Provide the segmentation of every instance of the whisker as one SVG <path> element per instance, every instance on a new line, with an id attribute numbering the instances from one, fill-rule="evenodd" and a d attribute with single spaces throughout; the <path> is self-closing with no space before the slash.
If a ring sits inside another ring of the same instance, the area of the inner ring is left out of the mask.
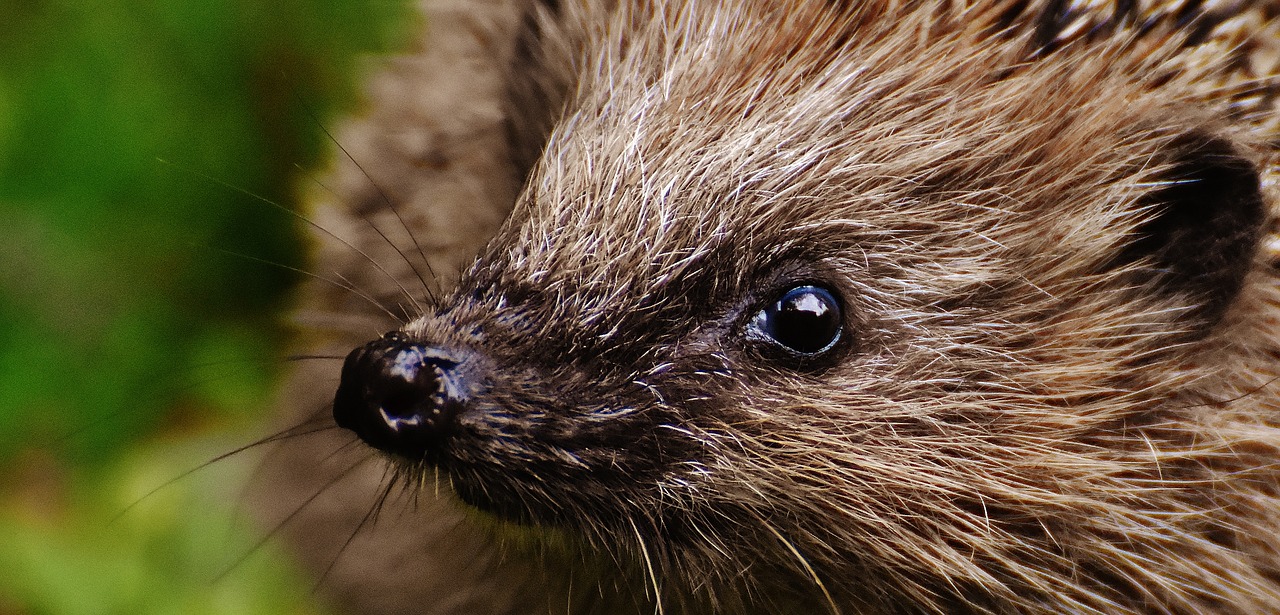
<path id="1" fill-rule="evenodd" d="M 382 238 L 385 243 L 393 249 L 410 268 L 421 283 L 425 293 L 434 302 L 436 302 L 436 297 L 427 281 L 423 276 L 418 268 L 404 251 L 378 226 L 373 221 L 366 213 L 348 209 L 347 211 L 359 217 L 365 224 L 371 228 Z M 391 210 L 396 216 L 402 226 L 415 244 L 417 247 L 417 239 L 404 221 L 400 216 L 398 210 L 388 201 Z M 314 177 L 309 177 L 310 181 L 332 195 L 336 198 L 341 198 L 339 194 L 328 186 Z M 432 278 L 435 279 L 435 275 L 420 245 L 417 248 Z M 322 125 L 320 129 L 328 135 L 328 132 Z M 387 199 L 386 195 L 382 194 L 383 199 Z M 382 189 L 378 188 L 378 192 L 382 193 Z M 364 173 L 367 179 L 369 173 Z M 351 158 L 350 153 L 346 157 Z M 362 173 L 365 170 L 361 168 Z M 333 140 L 332 136 L 328 137 Z M 371 183 L 374 181 L 370 178 Z M 333 142 L 337 145 L 336 141 Z M 373 185 L 377 188 L 376 184 Z"/>
<path id="2" fill-rule="evenodd" d="M 392 490 L 398 485 L 403 484 L 398 480 L 385 480 L 386 484 L 380 497 L 376 499 L 376 504 L 373 511 L 373 517 L 375 524 L 380 514 L 390 496 Z"/>
<path id="3" fill-rule="evenodd" d="M 307 426 L 313 419 L 304 422 L 277 432 L 250 443 L 235 448 L 229 451 L 217 455 L 181 473 L 149 491 L 119 511 L 106 525 L 110 526 L 114 524 L 144 501 L 156 494 L 191 475 L 216 463 L 254 448 L 270 443 L 296 437 L 306 436 L 336 428 L 336 426 L 330 425 L 308 429 L 304 431 L 297 431 Z"/>
<path id="4" fill-rule="evenodd" d="M 312 589 L 312 593 L 317 593 L 342 556 L 355 539 L 377 513 L 390 490 L 392 484 L 388 484 L 381 497 L 376 500 L 336 553 L 328 565 L 318 578 Z M 377 456 L 377 453 L 372 453 L 356 464 L 358 466 Z"/>
<path id="5" fill-rule="evenodd" d="M 368 458 L 356 462 L 329 480 L 314 493 L 301 503 L 288 515 L 274 526 L 251 547 L 214 578 L 213 582 L 218 583 L 242 564 L 255 553 L 259 551 L 268 542 L 282 531 L 284 527 L 299 515 L 320 496 L 348 476 L 358 467 L 364 463 Z"/>
<path id="6" fill-rule="evenodd" d="M 400 292 L 413 303 L 417 306 L 417 301 L 399 281 L 395 276 L 385 269 L 382 264 L 358 247 L 302 214 L 280 204 L 275 201 L 207 174 L 191 168 L 187 168 L 162 158 L 156 158 L 161 163 L 178 168 L 235 192 L 242 194 L 281 211 L 301 221 L 324 234 L 338 241 L 364 258 L 381 273 L 394 283 Z"/>
<path id="7" fill-rule="evenodd" d="M 298 362 L 310 360 L 335 360 L 340 361 L 345 359 L 345 356 L 335 355 L 309 354 L 293 354 L 281 358 L 282 361 L 289 362 Z"/>
<path id="8" fill-rule="evenodd" d="M 299 268 L 266 259 L 229 250 L 210 246 L 199 246 L 206 249 L 214 251 L 296 273 L 327 283 L 337 288 L 353 293 L 373 306 L 385 313 L 394 320 L 403 324 L 407 319 L 394 313 L 388 308 L 365 291 L 340 274 L 334 273 L 339 276 L 337 280 Z"/>
<path id="9" fill-rule="evenodd" d="M 357 167 L 378 193 L 409 236 L 417 250 L 432 279 L 438 279 L 423 249 L 416 236 L 407 224 L 393 201 L 381 186 L 372 177 L 368 172 L 330 132 L 308 106 L 307 111 L 319 128 L 334 145 Z M 430 299 L 435 302 L 436 298 L 428 284 L 419 271 L 401 251 L 402 257 L 418 277 Z M 359 214 L 369 225 L 382 234 L 373 223 L 362 214 Z M 399 248 L 387 238 L 388 243 L 399 252 Z"/>
<path id="10" fill-rule="evenodd" d="M 234 358 L 222 360 L 213 360 L 191 363 L 190 367 L 194 370 L 204 370 L 214 368 L 252 366 L 268 366 L 279 363 L 291 363 L 314 360 L 337 361 L 345 360 L 345 356 L 333 355 L 322 355 L 292 354 L 273 358 L 259 359 L 250 359 Z M 208 381 L 200 381 L 196 384 L 202 384 Z"/>
<path id="11" fill-rule="evenodd" d="M 271 463 L 275 456 L 283 450 L 281 445 L 287 438 L 281 438 L 275 442 L 279 445 L 269 448 L 244 482 L 240 491 L 240 497 L 236 498 L 237 505 L 233 516 L 240 516 L 240 503 L 245 502 L 251 485 L 255 484 L 261 474 Z M 321 405 L 302 420 L 295 428 L 311 425 L 323 426 L 323 428 L 317 428 L 316 432 L 339 428 L 333 423 L 331 418 L 332 402 Z M 309 435 L 314 432 L 297 435 Z"/>
<path id="12" fill-rule="evenodd" d="M 166 381 L 149 381 L 145 383 L 148 392 L 133 392 L 141 404 L 153 404 L 172 403 L 162 401 L 167 397 L 175 397 L 195 391 L 203 386 L 232 376 L 228 374 L 197 374 L 201 378 L 185 372 L 174 377 L 182 383 Z M 129 412 L 127 408 L 77 422 L 76 426 L 70 427 L 57 437 L 51 439 L 50 444 L 56 446 L 69 446 L 71 441 L 100 427 L 108 425 L 114 420 Z M 341 360 L 342 357 L 318 355 L 290 355 L 273 359 L 253 360 L 236 358 L 224 361 L 210 361 L 191 364 L 192 370 L 199 370 L 218 366 L 269 365 L 276 362 L 289 362 L 316 359 L 333 360 Z"/>
<path id="13" fill-rule="evenodd" d="M 353 434 L 351 438 L 345 443 L 338 447 L 327 455 L 316 461 L 316 466 L 324 463 L 335 457 L 345 451 L 355 446 L 361 441 L 359 437 Z"/>

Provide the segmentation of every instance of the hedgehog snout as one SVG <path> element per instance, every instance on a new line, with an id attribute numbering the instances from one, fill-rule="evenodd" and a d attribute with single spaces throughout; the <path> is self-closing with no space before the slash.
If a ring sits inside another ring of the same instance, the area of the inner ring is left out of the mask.
<path id="1" fill-rule="evenodd" d="M 382 451 L 414 459 L 433 457 L 455 426 L 457 417 L 467 402 L 459 371 L 460 360 L 447 350 L 413 341 L 401 332 L 392 332 L 352 351 L 345 360 L 333 406 L 333 416 L 338 425 L 354 432 L 367 444 Z"/>

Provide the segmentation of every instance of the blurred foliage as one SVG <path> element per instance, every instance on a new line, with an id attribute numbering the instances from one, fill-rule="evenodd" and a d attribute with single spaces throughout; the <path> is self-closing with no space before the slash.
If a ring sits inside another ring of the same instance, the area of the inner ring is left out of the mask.
<path id="1" fill-rule="evenodd" d="M 293 181 L 319 163 L 329 146 L 320 126 L 356 99 L 355 76 L 363 58 L 395 48 L 410 30 L 411 10 L 395 0 L 0 0 L 0 314 L 0 613 L 312 613 L 309 584 L 289 569 L 272 544 L 253 550 L 263 530 L 234 523 L 235 486 L 252 470 L 252 460 L 234 458 L 175 481 L 151 496 L 149 491 L 262 432 L 272 384 L 281 369 L 286 333 L 280 323 L 303 247 L 298 221 L 250 194 L 292 207 Z"/>

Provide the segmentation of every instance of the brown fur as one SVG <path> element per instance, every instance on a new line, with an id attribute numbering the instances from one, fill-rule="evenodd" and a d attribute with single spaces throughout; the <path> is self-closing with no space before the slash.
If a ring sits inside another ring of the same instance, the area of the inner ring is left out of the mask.
<path id="1" fill-rule="evenodd" d="M 352 213 L 322 205 L 319 220 L 372 258 L 331 240 L 321 247 L 319 273 L 335 270 L 370 297 L 336 286 L 314 290 L 303 313 L 343 332 L 331 340 L 336 355 L 392 327 L 424 343 L 474 350 L 495 367 L 462 450 L 449 449 L 443 476 L 402 458 L 391 481 L 418 496 L 405 515 L 384 508 L 377 526 L 353 542 L 325 583 L 357 612 L 721 612 L 1280 613 L 1280 407 L 1276 238 L 1278 6 L 1272 2 L 1138 5 L 1128 12 L 1100 3 L 681 1 L 589 3 L 562 1 L 554 6 L 432 2 L 427 46 L 375 82 L 371 116 L 338 137 L 372 177 L 340 162 L 337 191 Z M 295 444 L 268 467 L 297 495 L 277 500 L 281 515 L 315 490 L 326 489 L 301 524 L 309 556 L 326 563 L 378 498 L 383 462 L 358 449 L 350 461 L 327 458 L 349 435 Z M 742 335 L 743 322 L 777 289 L 798 280 L 828 283 L 845 300 L 849 341 L 825 363 L 802 367 L 769 357 Z M 293 404 L 314 412 L 331 392 L 335 366 L 304 369 L 294 381 Z M 499 519 L 458 511 L 445 482 Z M 419 282 L 424 257 L 440 278 Z M 329 488 L 330 477 L 356 463 L 355 472 Z M 431 71 L 465 62 L 466 76 Z M 479 249 L 455 288 L 453 274 Z"/>

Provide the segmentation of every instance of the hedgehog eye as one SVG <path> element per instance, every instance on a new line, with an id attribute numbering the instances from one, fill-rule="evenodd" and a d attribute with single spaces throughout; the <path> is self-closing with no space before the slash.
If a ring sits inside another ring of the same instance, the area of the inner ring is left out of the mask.
<path id="1" fill-rule="evenodd" d="M 843 318 L 841 305 L 832 292 L 819 286 L 802 285 L 788 289 L 775 301 L 768 305 L 753 317 L 748 327 L 748 336 L 763 339 L 800 355 L 815 355 L 833 347 L 840 338 L 843 328 Z"/>

